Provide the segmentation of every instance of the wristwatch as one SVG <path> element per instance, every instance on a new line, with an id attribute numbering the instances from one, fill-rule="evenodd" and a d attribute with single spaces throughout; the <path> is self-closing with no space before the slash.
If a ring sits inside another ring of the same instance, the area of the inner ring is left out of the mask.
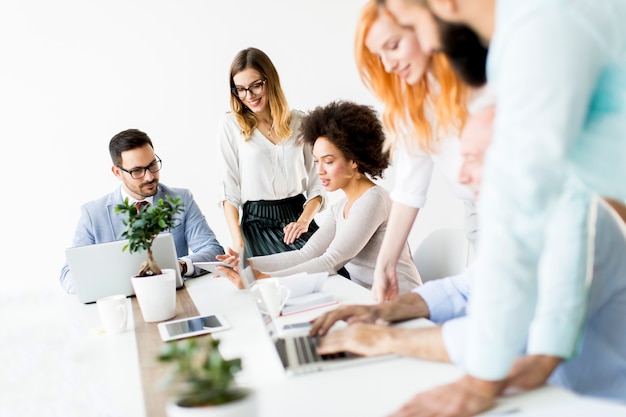
<path id="1" fill-rule="evenodd" d="M 187 263 L 185 261 L 181 260 L 178 261 L 178 262 L 181 268 L 181 275 L 183 275 L 184 276 L 187 272 Z"/>

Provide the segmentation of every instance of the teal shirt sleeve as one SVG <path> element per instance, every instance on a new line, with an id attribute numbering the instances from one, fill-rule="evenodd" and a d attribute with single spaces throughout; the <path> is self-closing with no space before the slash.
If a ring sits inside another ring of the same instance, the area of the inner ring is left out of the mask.
<path id="1" fill-rule="evenodd" d="M 538 298 L 528 337 L 527 353 L 532 354 L 556 356 L 567 360 L 575 355 L 581 337 L 586 311 L 588 287 L 593 273 L 596 201 L 589 192 L 579 181 L 573 179 L 566 182 L 564 191 L 558 200 L 547 225 L 544 246 L 539 263 Z"/>

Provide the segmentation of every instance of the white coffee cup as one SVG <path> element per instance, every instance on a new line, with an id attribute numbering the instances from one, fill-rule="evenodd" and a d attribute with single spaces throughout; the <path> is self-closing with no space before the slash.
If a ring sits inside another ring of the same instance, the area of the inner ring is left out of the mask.
<path id="1" fill-rule="evenodd" d="M 127 331 L 128 311 L 126 295 L 113 295 L 111 296 L 103 297 L 97 300 L 97 305 L 101 322 L 107 334 L 115 334 Z"/>
<path id="2" fill-rule="evenodd" d="M 277 278 L 266 278 L 257 280 L 251 290 L 257 299 L 261 298 L 265 307 L 266 312 L 270 317 L 275 318 L 280 315 L 281 311 L 290 295 L 291 292 L 289 288 L 280 284 L 280 280 Z"/>

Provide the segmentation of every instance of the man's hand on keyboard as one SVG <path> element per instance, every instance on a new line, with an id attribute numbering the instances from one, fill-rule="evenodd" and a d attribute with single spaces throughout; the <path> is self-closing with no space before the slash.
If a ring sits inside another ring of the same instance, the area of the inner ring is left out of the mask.
<path id="1" fill-rule="evenodd" d="M 318 348 L 318 354 L 323 355 L 339 352 L 349 352 L 365 356 L 375 356 L 393 353 L 393 334 L 396 329 L 386 326 L 373 324 L 355 323 L 355 324 L 341 330 L 331 332 L 323 338 Z"/>
<path id="2" fill-rule="evenodd" d="M 344 305 L 323 314 L 312 322 L 312 326 L 309 333 L 312 336 L 323 336 L 327 334 L 329 330 L 337 321 L 344 320 L 349 324 L 358 323 L 374 323 L 380 320 L 381 316 L 380 310 L 377 305 Z"/>

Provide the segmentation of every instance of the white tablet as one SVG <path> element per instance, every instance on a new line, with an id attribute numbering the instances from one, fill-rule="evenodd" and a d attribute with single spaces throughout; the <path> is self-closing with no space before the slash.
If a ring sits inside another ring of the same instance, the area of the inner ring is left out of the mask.
<path id="1" fill-rule="evenodd" d="M 216 332 L 230 328 L 230 325 L 222 314 L 211 314 L 209 315 L 198 316 L 181 319 L 158 323 L 158 329 L 162 340 L 167 341 Z"/>
<path id="2" fill-rule="evenodd" d="M 193 265 L 212 273 L 219 273 L 219 272 L 216 268 L 217 266 L 221 266 L 233 269 L 233 266 L 227 263 L 218 261 L 214 261 L 212 262 L 193 262 Z"/>

